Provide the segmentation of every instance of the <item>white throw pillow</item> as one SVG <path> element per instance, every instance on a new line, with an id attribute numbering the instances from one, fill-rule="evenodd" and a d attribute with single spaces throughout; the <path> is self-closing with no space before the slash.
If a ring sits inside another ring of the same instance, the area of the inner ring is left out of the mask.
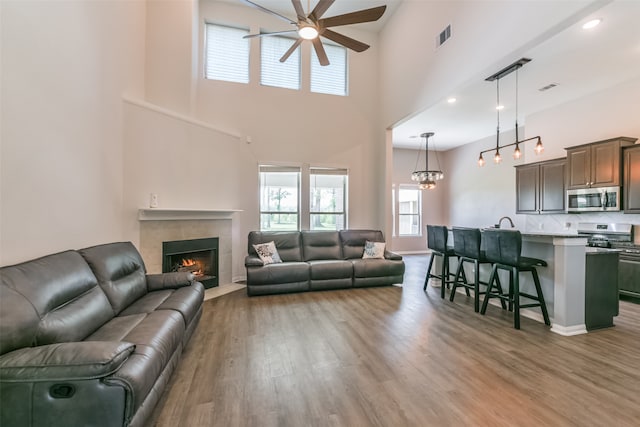
<path id="1" fill-rule="evenodd" d="M 264 265 L 275 263 L 283 263 L 277 251 L 274 241 L 266 243 L 253 245 L 253 246 Z"/>
<path id="2" fill-rule="evenodd" d="M 383 242 L 373 242 L 367 241 L 364 248 L 363 259 L 373 258 L 378 259 L 384 259 L 385 243 Z"/>

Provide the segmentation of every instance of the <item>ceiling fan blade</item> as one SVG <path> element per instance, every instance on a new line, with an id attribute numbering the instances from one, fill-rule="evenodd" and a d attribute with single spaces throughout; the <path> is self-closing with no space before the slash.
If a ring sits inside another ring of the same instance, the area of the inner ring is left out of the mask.
<path id="1" fill-rule="evenodd" d="M 319 62 L 321 66 L 325 66 L 329 65 L 329 61 L 325 50 L 319 37 L 316 38 L 312 40 Z"/>
<path id="2" fill-rule="evenodd" d="M 376 21 L 383 15 L 386 9 L 386 5 L 363 10 L 318 20 L 318 24 L 322 27 L 330 27 Z"/>
<path id="3" fill-rule="evenodd" d="M 305 15 L 303 7 L 300 0 L 292 0 L 292 3 L 294 7 L 295 11 L 297 15 L 298 21 L 305 21 L 306 19 L 306 15 Z"/>
<path id="4" fill-rule="evenodd" d="M 336 0 L 320 0 L 313 10 L 309 15 L 310 18 L 315 22 L 317 22 L 326 11 L 334 2 Z"/>
<path id="5" fill-rule="evenodd" d="M 241 0 L 244 2 L 250 5 L 263 11 L 279 18 L 291 24 L 296 25 L 297 25 L 297 22 L 291 20 L 291 19 L 284 16 L 276 12 L 266 8 L 249 0 Z"/>
<path id="6" fill-rule="evenodd" d="M 243 36 L 243 38 L 252 38 L 265 36 L 269 36 L 285 34 L 297 33 L 297 30 L 289 30 L 285 31 L 273 32 L 265 33 L 251 34 Z"/>
<path id="7" fill-rule="evenodd" d="M 322 36 L 327 38 L 339 44 L 344 46 L 357 52 L 361 52 L 367 50 L 370 46 L 366 44 L 336 32 L 328 29 L 324 29 L 321 34 Z"/>
<path id="8" fill-rule="evenodd" d="M 293 44 L 285 53 L 280 59 L 279 61 L 281 62 L 285 62 L 301 43 L 303 39 L 297 39 Z"/>

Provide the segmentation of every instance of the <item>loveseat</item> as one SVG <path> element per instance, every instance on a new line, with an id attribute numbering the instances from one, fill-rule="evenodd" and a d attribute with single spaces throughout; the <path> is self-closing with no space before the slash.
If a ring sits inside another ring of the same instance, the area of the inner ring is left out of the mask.
<path id="1" fill-rule="evenodd" d="M 384 249 L 379 258 L 363 258 L 367 242 L 384 242 L 383 233 L 378 230 L 344 230 L 338 231 L 265 232 L 253 231 L 248 234 L 248 256 L 244 259 L 247 273 L 247 292 L 249 296 L 280 293 L 372 286 L 382 286 L 402 283 L 405 267 L 401 256 Z M 263 245 L 274 241 L 278 259 L 283 262 L 265 263 L 256 250 L 256 245 Z"/>
<path id="2" fill-rule="evenodd" d="M 183 349 L 193 333 L 202 314 L 204 287 L 188 273 L 147 274 L 140 254 L 129 241 L 96 246 L 76 251 L 70 250 L 0 269 L 0 425 L 4 427 L 17 426 L 143 426 L 153 411 L 179 360 Z"/>

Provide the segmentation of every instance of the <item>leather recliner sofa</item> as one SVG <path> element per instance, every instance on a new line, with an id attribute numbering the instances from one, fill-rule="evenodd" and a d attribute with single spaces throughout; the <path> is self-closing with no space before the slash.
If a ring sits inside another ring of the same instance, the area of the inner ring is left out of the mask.
<path id="1" fill-rule="evenodd" d="M 402 283 L 405 269 L 401 255 L 385 250 L 383 259 L 362 259 L 366 241 L 377 242 L 384 242 L 383 233 L 378 230 L 342 230 L 338 231 L 250 232 L 248 238 L 248 256 L 244 259 L 247 272 L 247 292 L 249 296 L 291 292 L 373 286 L 383 286 Z M 253 245 L 271 242 L 274 242 L 279 255 L 283 262 L 264 265 Z"/>
<path id="2" fill-rule="evenodd" d="M 193 333 L 202 314 L 204 287 L 188 273 L 147 274 L 140 254 L 130 241 L 96 246 L 77 251 L 66 251 L 0 269 L 0 423 L 3 427 L 18 426 L 143 426 L 152 413 L 180 358 L 183 349 Z"/>

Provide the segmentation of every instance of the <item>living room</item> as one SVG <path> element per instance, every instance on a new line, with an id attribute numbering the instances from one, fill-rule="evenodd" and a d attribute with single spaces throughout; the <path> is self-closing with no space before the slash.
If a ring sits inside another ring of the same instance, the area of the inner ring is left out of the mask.
<path id="1" fill-rule="evenodd" d="M 302 82 L 300 91 L 261 86 L 259 41 L 251 40 L 249 84 L 208 80 L 203 77 L 204 24 L 208 22 L 245 27 L 253 31 L 282 29 L 281 22 L 238 1 L 179 0 L 113 1 L 4 1 L 0 2 L 2 65 L 0 236 L 0 266 L 11 265 L 56 252 L 110 242 L 129 241 L 141 246 L 140 209 L 150 208 L 150 194 L 157 195 L 158 209 L 233 211 L 225 236 L 224 283 L 244 280 L 248 232 L 259 229 L 259 164 L 341 168 L 349 170 L 348 228 L 382 229 L 392 250 L 414 252 L 426 249 L 426 235 L 408 244 L 393 237 L 392 185 L 410 182 L 416 150 L 394 149 L 392 127 L 411 115 L 440 102 L 470 81 L 481 80 L 527 49 L 610 4 L 602 1 L 550 2 L 448 2 L 396 1 L 379 32 L 346 27 L 344 33 L 372 45 L 366 52 L 349 54 L 349 96 L 314 94 L 309 89 L 309 65 L 313 51 L 307 43 L 301 49 Z M 508 159 L 500 166 L 475 167 L 478 152 L 493 145 L 496 138 L 491 136 L 439 154 L 446 177 L 433 192 L 423 192 L 423 223 L 481 226 L 495 223 L 502 215 L 511 215 L 522 230 L 577 221 L 573 215 L 561 216 L 557 220 L 515 214 L 514 161 Z M 519 163 L 563 157 L 565 147 L 618 136 L 640 137 L 640 77 L 637 73 L 622 83 L 600 88 L 587 96 L 526 117 L 525 136 L 541 135 L 546 146 L 542 156 L 534 157 L 530 146 Z M 450 23 L 454 33 L 446 49 L 436 50 L 431 41 Z M 607 221 L 640 224 L 640 215 L 613 213 L 605 215 Z M 636 12 L 634 2 L 619 2 Z M 506 131 L 504 139 L 511 139 L 514 132 Z"/>

